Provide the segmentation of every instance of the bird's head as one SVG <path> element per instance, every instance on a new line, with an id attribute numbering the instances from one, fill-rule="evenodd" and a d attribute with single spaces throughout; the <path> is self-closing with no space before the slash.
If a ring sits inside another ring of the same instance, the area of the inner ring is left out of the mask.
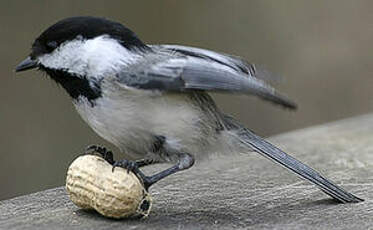
<path id="1" fill-rule="evenodd" d="M 149 48 L 130 30 L 121 24 L 103 18 L 95 17 L 71 17 L 59 21 L 45 30 L 33 43 L 30 55 L 16 67 L 16 72 L 37 68 L 45 72 L 65 88 L 68 87 L 68 91 L 71 96 L 76 97 L 79 93 L 79 89 L 74 90 L 74 87 L 81 87 L 80 83 L 75 81 L 84 80 L 89 82 L 84 83 L 93 87 L 95 83 L 104 77 L 115 73 L 120 68 L 134 61 L 139 51 Z"/>

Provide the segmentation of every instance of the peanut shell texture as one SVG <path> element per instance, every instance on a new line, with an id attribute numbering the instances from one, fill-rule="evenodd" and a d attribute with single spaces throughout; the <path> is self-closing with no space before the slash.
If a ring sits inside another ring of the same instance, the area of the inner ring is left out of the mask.
<path id="1" fill-rule="evenodd" d="M 66 183 L 66 190 L 72 202 L 76 205 L 83 209 L 93 209 L 104 216 L 112 218 L 122 218 L 134 216 L 147 216 L 151 210 L 152 200 L 150 195 L 145 189 L 142 183 L 135 174 L 117 166 L 113 172 L 112 165 L 105 161 L 101 156 L 90 154 L 77 157 L 68 168 Z"/>

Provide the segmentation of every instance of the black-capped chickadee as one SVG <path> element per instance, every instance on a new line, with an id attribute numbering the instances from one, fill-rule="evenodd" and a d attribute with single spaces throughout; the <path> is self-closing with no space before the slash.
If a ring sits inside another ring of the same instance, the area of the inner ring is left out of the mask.
<path id="1" fill-rule="evenodd" d="M 309 167 L 272 145 L 243 126 L 233 118 L 222 113 L 207 92 L 214 91 L 255 95 L 268 101 L 293 109 L 297 106 L 285 97 L 279 94 L 265 82 L 265 72 L 240 58 L 203 49 L 177 45 L 146 45 L 130 30 L 121 24 L 103 18 L 91 17 L 72 17 L 60 21 L 45 30 L 33 43 L 31 54 L 15 68 L 17 72 L 35 68 L 45 72 L 65 89 L 72 99 L 76 109 L 83 119 L 102 137 L 115 145 L 126 155 L 139 160 L 135 161 L 122 160 L 114 162 L 112 153 L 101 147 L 92 147 L 103 155 L 114 167 L 119 166 L 132 170 L 142 179 L 147 188 L 164 177 L 192 166 L 194 161 L 211 153 L 222 152 L 230 154 L 234 152 L 246 153 L 254 151 L 275 161 L 320 187 L 320 189 L 340 202 L 358 202 L 362 200 L 334 184 Z M 152 176 L 143 175 L 139 167 L 159 162 L 167 162 L 176 163 L 171 167 Z"/>

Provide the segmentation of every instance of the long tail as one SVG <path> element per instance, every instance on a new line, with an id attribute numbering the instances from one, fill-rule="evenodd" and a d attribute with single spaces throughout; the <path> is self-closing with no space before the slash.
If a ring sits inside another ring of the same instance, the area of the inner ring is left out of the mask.
<path id="1" fill-rule="evenodd" d="M 249 146 L 257 152 L 266 157 L 278 163 L 302 177 L 308 180 L 319 187 L 321 190 L 338 201 L 344 203 L 355 203 L 360 202 L 364 200 L 351 194 L 324 177 L 314 170 L 271 144 L 244 127 L 239 124 L 232 118 L 226 116 L 225 120 L 231 128 L 235 128 L 239 137 L 239 140 L 245 145 Z"/>

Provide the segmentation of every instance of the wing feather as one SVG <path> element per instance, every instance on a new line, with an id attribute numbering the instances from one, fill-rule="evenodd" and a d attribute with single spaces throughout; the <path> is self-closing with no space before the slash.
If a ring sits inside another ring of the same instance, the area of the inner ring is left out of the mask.
<path id="1" fill-rule="evenodd" d="M 296 109 L 296 104 L 284 96 L 276 92 L 276 90 L 264 81 L 256 76 L 256 71 L 255 67 L 248 63 L 236 58 L 211 51 L 196 48 L 166 45 L 161 46 L 151 46 L 157 52 L 150 52 L 143 56 L 141 60 L 125 68 L 119 75 L 120 82 L 132 87 L 144 89 L 148 89 L 170 91 L 184 91 L 199 90 L 225 92 L 256 95 L 263 99 L 276 103 L 288 108 Z"/>

